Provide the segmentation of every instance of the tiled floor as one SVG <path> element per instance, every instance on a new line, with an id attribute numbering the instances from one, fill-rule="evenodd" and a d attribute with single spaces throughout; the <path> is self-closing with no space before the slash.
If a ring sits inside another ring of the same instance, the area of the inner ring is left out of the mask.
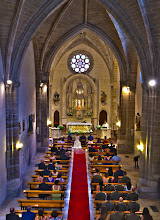
<path id="1" fill-rule="evenodd" d="M 18 202 L 17 203 L 18 198 L 24 198 L 23 190 L 27 188 L 28 188 L 27 182 L 31 181 L 31 175 L 34 174 L 35 164 L 37 164 L 44 155 L 45 154 L 42 154 L 38 153 L 30 166 L 26 172 L 23 182 L 23 184 L 21 192 L 19 196 L 15 198 L 8 198 L 0 208 L 0 220 L 4 220 L 6 219 L 6 215 L 9 211 L 10 206 L 11 207 L 15 207 L 15 209 L 19 209 Z M 133 155 L 129 155 L 128 159 L 125 155 L 120 155 L 122 160 L 121 164 L 128 173 L 128 175 L 131 179 L 132 180 L 132 184 L 135 186 L 137 181 L 139 177 L 139 171 L 134 169 L 134 166 Z M 160 220 L 160 212 L 158 213 L 152 212 L 152 210 L 150 208 L 151 205 L 156 206 L 160 211 L 160 201 L 158 200 L 140 199 L 139 200 L 140 206 L 142 211 L 145 206 L 149 208 L 150 212 L 153 217 L 154 220 Z"/>

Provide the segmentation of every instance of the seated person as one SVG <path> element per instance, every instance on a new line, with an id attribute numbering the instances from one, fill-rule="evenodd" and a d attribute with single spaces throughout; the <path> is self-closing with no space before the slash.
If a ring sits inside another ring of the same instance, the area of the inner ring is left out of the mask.
<path id="1" fill-rule="evenodd" d="M 122 170 L 120 165 L 119 164 L 118 169 L 116 172 L 118 175 L 119 176 L 123 176 L 124 175 L 124 171 Z"/>
<path id="2" fill-rule="evenodd" d="M 20 219 L 18 215 L 15 214 L 15 210 L 12 206 L 10 209 L 10 214 L 7 214 L 6 216 L 6 220 L 19 220 Z"/>
<path id="3" fill-rule="evenodd" d="M 54 177 L 52 176 L 52 172 L 51 174 L 50 172 L 49 177 L 47 177 L 47 182 L 54 182 Z"/>
<path id="4" fill-rule="evenodd" d="M 43 173 L 41 171 L 39 174 L 39 177 L 37 177 L 36 182 L 43 182 Z"/>
<path id="5" fill-rule="evenodd" d="M 45 220 L 46 218 L 44 216 L 44 210 L 43 209 L 39 209 L 38 212 L 38 216 L 35 217 L 35 220 Z"/>
<path id="6" fill-rule="evenodd" d="M 109 144 L 109 142 L 106 137 L 105 135 L 103 142 L 103 144 Z"/>
<path id="7" fill-rule="evenodd" d="M 42 170 L 43 176 L 48 176 L 51 172 L 52 171 L 48 170 L 48 166 L 47 168 L 46 166 L 43 172 Z"/>
<path id="8" fill-rule="evenodd" d="M 86 136 L 84 134 L 80 137 L 80 141 L 83 148 L 84 145 L 86 145 Z"/>
<path id="9" fill-rule="evenodd" d="M 119 212 L 119 206 L 117 205 L 115 205 L 115 212 L 112 214 L 111 215 L 110 220 L 124 220 L 124 215 L 120 213 Z"/>
<path id="10" fill-rule="evenodd" d="M 67 142 L 70 143 L 72 142 L 72 135 L 71 137 L 72 133 L 69 133 L 68 137 L 67 138 Z"/>
<path id="11" fill-rule="evenodd" d="M 94 159 L 94 157 L 91 153 L 89 156 L 89 162 L 91 162 L 92 163 Z"/>
<path id="12" fill-rule="evenodd" d="M 56 180 L 57 180 L 61 183 L 65 182 L 64 181 L 63 177 L 62 179 L 62 174 L 60 172 L 57 176 Z"/>
<path id="13" fill-rule="evenodd" d="M 60 161 L 57 161 L 56 166 L 56 170 L 61 170 L 63 168 L 61 164 L 60 165 Z"/>
<path id="14" fill-rule="evenodd" d="M 54 170 L 55 168 L 55 166 L 51 158 L 50 161 L 51 162 L 48 166 L 48 170 Z"/>
<path id="15" fill-rule="evenodd" d="M 136 202 L 136 198 L 137 197 L 133 196 L 133 200 L 132 201 L 128 206 L 128 211 L 132 211 L 130 210 L 135 209 L 135 212 L 139 211 L 140 207 L 139 203 Z"/>
<path id="16" fill-rule="evenodd" d="M 91 147 L 93 145 L 93 141 L 88 141 L 88 147 Z"/>
<path id="17" fill-rule="evenodd" d="M 96 169 L 96 173 L 94 174 L 92 179 L 92 183 L 98 183 L 102 182 L 102 175 L 101 177 L 100 173 L 98 169 Z"/>
<path id="18" fill-rule="evenodd" d="M 61 143 L 65 143 L 64 137 L 62 137 L 61 142 Z"/>
<path id="19" fill-rule="evenodd" d="M 97 143 L 102 143 L 100 139 L 101 138 L 98 138 Z"/>
<path id="20" fill-rule="evenodd" d="M 60 160 L 68 160 L 69 159 L 67 155 L 66 157 L 64 150 L 60 156 Z"/>
<path id="21" fill-rule="evenodd" d="M 92 146 L 89 148 L 89 152 L 96 152 L 95 148 Z"/>
<path id="22" fill-rule="evenodd" d="M 59 146 L 57 152 L 56 150 L 56 155 L 59 156 L 61 155 L 60 147 Z"/>
<path id="23" fill-rule="evenodd" d="M 53 210 L 51 214 L 51 216 L 50 216 L 45 220 L 62 220 L 62 216 L 58 215 L 57 211 L 55 210 Z"/>
<path id="24" fill-rule="evenodd" d="M 112 180 L 113 183 L 118 183 L 119 177 L 118 179 L 118 174 L 115 172 L 113 177 Z"/>
<path id="25" fill-rule="evenodd" d="M 102 165 L 102 159 L 101 155 L 98 155 L 98 158 L 96 159 L 97 161 L 97 165 Z"/>
<path id="26" fill-rule="evenodd" d="M 117 157 L 117 153 L 115 153 L 115 154 L 112 158 L 111 160 L 113 161 L 121 161 L 121 159 L 118 155 Z M 113 165 L 118 165 L 118 162 L 117 163 L 113 163 Z"/>
<path id="27" fill-rule="evenodd" d="M 90 134 L 88 137 L 89 142 L 90 141 L 93 141 L 93 136 Z"/>
<path id="28" fill-rule="evenodd" d="M 117 204 L 119 207 L 119 211 L 126 211 L 127 209 L 126 204 L 123 203 L 123 197 L 120 197 L 119 199 L 119 203 Z"/>
<path id="29" fill-rule="evenodd" d="M 108 182 L 109 183 L 105 185 L 104 183 L 105 187 L 104 185 L 104 191 L 115 191 L 115 189 L 114 185 L 110 184 L 112 183 L 112 179 L 110 177 Z"/>
<path id="30" fill-rule="evenodd" d="M 109 167 L 108 174 L 108 176 L 113 176 L 113 172 L 112 167 Z"/>
<path id="31" fill-rule="evenodd" d="M 100 190 L 100 186 L 97 186 L 97 192 L 95 198 L 95 200 L 104 201 L 108 198 L 107 197 L 106 193 L 105 193 Z M 101 204 L 97 204 L 97 209 L 101 208 Z"/>
<path id="32" fill-rule="evenodd" d="M 51 190 L 51 186 L 47 184 L 46 183 L 47 179 L 45 176 L 43 179 L 43 184 L 42 182 L 39 186 L 39 190 L 41 190 L 46 191 Z M 49 196 L 48 194 L 39 194 L 39 198 L 42 198 L 43 199 Z"/>
<path id="33" fill-rule="evenodd" d="M 45 169 L 46 165 L 45 167 L 44 160 L 40 160 L 42 161 L 38 164 L 38 169 Z"/>
<path id="34" fill-rule="evenodd" d="M 123 173 L 124 176 L 122 178 L 122 183 L 128 183 L 126 182 L 131 181 L 129 177 L 127 176 L 127 172 L 125 170 Z"/>
<path id="35" fill-rule="evenodd" d="M 136 212 L 134 208 L 131 210 L 131 214 L 126 215 L 126 220 L 130 220 L 135 219 L 133 220 L 138 220 L 143 219 L 139 217 L 141 216 L 139 216 L 134 212 Z M 152 219 L 146 218 L 149 220 L 154 220 Z"/>
<path id="36" fill-rule="evenodd" d="M 54 143 L 52 148 L 51 146 L 51 152 L 57 152 L 57 148 L 55 144 Z"/>
<path id="37" fill-rule="evenodd" d="M 60 150 L 62 155 L 63 151 L 65 154 L 66 150 L 64 148 L 63 144 Z"/>
<path id="38" fill-rule="evenodd" d="M 56 176 L 57 178 L 58 173 L 55 168 L 52 172 L 53 176 Z"/>
<path id="39" fill-rule="evenodd" d="M 111 195 L 111 200 L 119 200 L 120 197 L 122 197 L 122 195 L 117 189 L 117 187 L 115 187 L 115 192 L 112 192 Z"/>
<path id="40" fill-rule="evenodd" d="M 108 152 L 107 155 L 105 157 L 105 161 L 111 161 L 112 160 L 112 156 L 108 155 L 110 154 Z M 104 165 L 112 165 L 112 163 L 104 163 Z"/>
<path id="41" fill-rule="evenodd" d="M 31 211 L 31 207 L 29 204 L 26 209 L 27 211 L 28 212 L 23 212 L 22 215 L 22 219 L 25 220 L 34 220 L 36 216 L 36 214 L 32 212 Z"/>
<path id="42" fill-rule="evenodd" d="M 134 186 L 132 189 L 132 193 L 129 193 L 127 197 L 128 200 L 133 200 L 133 198 L 137 201 L 139 197 L 139 195 L 140 194 L 136 193 Z"/>
<path id="43" fill-rule="evenodd" d="M 49 156 L 50 161 L 53 162 L 50 160 L 56 160 L 56 156 L 55 158 L 53 151 Z"/>
<path id="44" fill-rule="evenodd" d="M 128 181 L 124 187 L 124 190 L 127 191 L 131 191 L 133 187 L 131 183 L 131 181 Z"/>
<path id="45" fill-rule="evenodd" d="M 114 211 L 114 204 L 110 202 L 110 194 L 107 194 L 107 201 L 101 205 L 103 206 L 101 207 L 107 207 L 105 208 L 109 211 Z"/>
<path id="46" fill-rule="evenodd" d="M 103 177 L 102 176 L 103 183 L 108 183 L 109 180 L 108 175 L 109 177 L 108 173 L 109 172 L 105 173 Z"/>
<path id="47" fill-rule="evenodd" d="M 117 190 L 120 191 L 124 191 L 125 190 L 123 185 L 121 184 L 122 182 L 120 178 L 118 181 Z"/>
<path id="48" fill-rule="evenodd" d="M 55 191 L 61 191 L 61 186 L 57 184 L 59 184 L 59 180 L 55 180 L 55 185 L 52 186 L 52 190 Z M 61 194 L 52 194 L 52 200 L 61 200 Z"/>

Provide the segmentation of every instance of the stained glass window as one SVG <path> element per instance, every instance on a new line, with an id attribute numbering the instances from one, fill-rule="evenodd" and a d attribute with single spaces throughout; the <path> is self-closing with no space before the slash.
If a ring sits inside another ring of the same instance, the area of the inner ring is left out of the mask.
<path id="1" fill-rule="evenodd" d="M 87 71 L 89 69 L 90 65 L 90 61 L 88 57 L 86 55 L 82 54 L 78 54 L 74 56 L 73 57 L 71 60 L 71 67 L 73 70 L 74 71 L 77 73 L 83 73 Z"/>

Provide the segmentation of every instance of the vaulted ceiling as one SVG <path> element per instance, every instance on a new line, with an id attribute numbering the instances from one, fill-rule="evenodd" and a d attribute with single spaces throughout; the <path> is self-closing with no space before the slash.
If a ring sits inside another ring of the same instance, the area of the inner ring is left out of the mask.
<path id="1" fill-rule="evenodd" d="M 159 11 L 160 7 L 158 0 L 149 1 L 143 0 L 67 0 L 15 0 L 1 0 L 0 9 L 0 46 L 3 59 L 5 76 L 11 77 L 13 79 L 18 80 L 21 64 L 27 47 L 30 41 L 34 39 L 34 44 L 36 47 L 36 61 L 39 65 L 40 71 L 48 71 L 56 54 L 64 44 L 68 42 L 68 45 L 79 44 L 83 40 L 80 36 L 84 33 L 83 41 L 88 44 L 102 55 L 107 64 L 107 48 L 110 47 L 118 62 L 124 81 L 130 73 L 135 71 L 138 57 L 144 79 L 148 77 L 147 74 L 155 75 L 159 73 L 160 57 L 159 58 L 160 42 L 160 24 L 158 20 L 160 17 Z M 68 49 L 65 49 L 62 54 Z"/>

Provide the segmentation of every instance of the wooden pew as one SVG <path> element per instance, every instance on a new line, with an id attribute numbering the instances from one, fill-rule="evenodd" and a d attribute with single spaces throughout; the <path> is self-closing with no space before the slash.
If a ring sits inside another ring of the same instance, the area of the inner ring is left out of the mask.
<path id="1" fill-rule="evenodd" d="M 62 209 L 63 208 L 65 203 L 64 200 L 39 200 L 23 199 L 18 199 L 19 206 L 21 207 L 21 211 L 22 210 L 29 205 L 33 208 L 59 208 L 61 211 Z"/>
<path id="2" fill-rule="evenodd" d="M 35 179 L 36 179 L 40 176 L 38 175 L 32 175 L 32 178 L 35 183 Z M 67 179 L 68 179 L 68 178 L 67 174 L 65 177 L 64 175 L 60 178 Z M 42 177 L 46 177 L 46 178 L 50 176 L 45 175 Z M 52 176 L 55 178 L 57 178 L 57 176 Z"/>
<path id="3" fill-rule="evenodd" d="M 121 195 L 125 194 L 129 194 L 133 192 L 131 191 L 119 191 L 119 193 L 123 194 Z M 102 191 L 107 194 L 111 194 L 112 192 L 116 192 L 114 191 Z M 97 191 L 93 191 L 93 197 L 95 197 L 97 193 L 100 193 Z M 130 201 L 132 200 L 127 200 Z M 110 199 L 110 201 L 111 201 L 111 200 Z"/>
<path id="4" fill-rule="evenodd" d="M 68 169 L 65 169 L 61 170 L 57 170 L 58 173 L 68 173 L 70 171 Z M 45 170 L 42 169 L 36 169 L 35 171 L 36 173 L 40 173 Z M 53 170 L 49 170 L 52 172 L 53 172 Z"/>
<path id="5" fill-rule="evenodd" d="M 106 152 L 89 152 L 88 150 L 89 154 L 92 154 L 94 156 L 102 155 L 106 156 L 107 152 L 106 154 Z M 115 154 L 112 152 L 107 153 L 109 154 L 111 156 Z"/>
<path id="6" fill-rule="evenodd" d="M 38 189 L 38 186 L 42 183 L 40 182 L 28 182 L 28 183 L 30 190 L 34 189 Z M 54 185 L 56 183 L 52 182 L 46 182 L 46 184 L 50 185 Z M 62 185 L 62 186 L 67 184 L 67 182 L 60 183 L 60 181 L 58 185 Z"/>
<path id="7" fill-rule="evenodd" d="M 15 210 L 15 214 L 19 215 L 19 217 L 21 217 L 23 212 L 26 212 L 28 210 Z M 51 215 L 52 211 L 48 210 L 44 210 L 44 216 L 48 217 L 49 216 Z M 38 217 L 38 210 L 32 210 L 33 214 L 34 212 Z M 62 216 L 62 211 L 56 210 L 58 214 Z"/>
<path id="8" fill-rule="evenodd" d="M 61 200 L 64 196 L 65 191 L 56 191 L 48 190 L 50 191 L 38 190 L 25 190 L 23 191 L 25 194 L 25 196 L 27 199 L 32 198 L 39 198 L 39 194 L 50 194 L 48 195 L 57 194 L 61 194 Z"/>
<path id="9" fill-rule="evenodd" d="M 120 165 L 106 165 L 102 164 L 102 165 L 95 164 L 91 164 L 90 167 L 93 168 L 102 168 L 100 167 L 105 168 L 110 168 L 108 167 L 116 168 L 118 171 L 118 166 Z"/>
<path id="10" fill-rule="evenodd" d="M 93 186 L 99 185 L 99 183 L 91 183 L 92 187 Z M 115 186 L 119 184 L 120 183 L 110 183 L 111 185 L 115 185 Z M 108 185 L 108 183 L 103 183 L 103 186 Z M 126 183 L 121 183 L 121 185 L 126 185 Z"/>
<path id="11" fill-rule="evenodd" d="M 119 163 L 121 161 L 107 161 L 103 159 L 104 160 L 98 161 L 94 159 L 91 163 L 92 163 L 93 166 L 93 162 L 95 164 L 99 163 L 99 162 L 103 164 L 104 163 L 109 163 L 107 164 L 111 163 L 111 164 L 115 163 Z M 91 166 L 91 165 L 90 164 L 90 166 Z"/>

